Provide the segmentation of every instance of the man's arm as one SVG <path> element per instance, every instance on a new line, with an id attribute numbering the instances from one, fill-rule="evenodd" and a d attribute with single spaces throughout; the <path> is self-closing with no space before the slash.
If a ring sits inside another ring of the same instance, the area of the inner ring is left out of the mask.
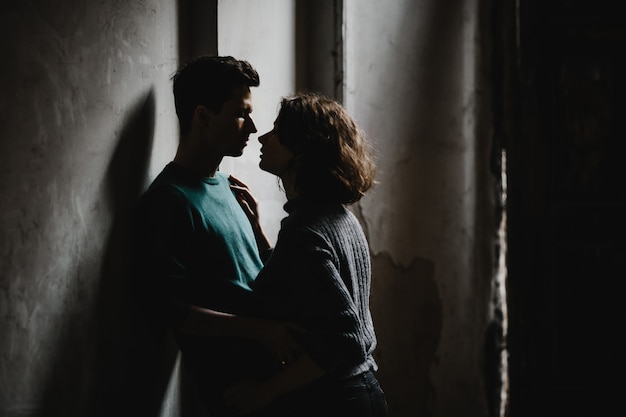
<path id="1" fill-rule="evenodd" d="M 190 305 L 186 318 L 178 330 L 184 333 L 216 338 L 238 338 L 252 340 L 259 342 L 273 355 L 276 363 L 287 363 L 293 360 L 294 356 L 302 350 L 301 346 L 295 341 L 294 334 L 304 332 L 301 328 L 293 324 L 258 318 L 239 316 L 193 305 Z"/>

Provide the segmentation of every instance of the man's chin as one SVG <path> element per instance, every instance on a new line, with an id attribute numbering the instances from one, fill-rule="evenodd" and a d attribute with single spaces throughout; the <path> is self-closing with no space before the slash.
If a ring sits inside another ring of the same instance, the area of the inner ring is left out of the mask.
<path id="1" fill-rule="evenodd" d="M 242 148 L 241 150 L 235 151 L 232 152 L 225 156 L 234 157 L 239 157 L 243 155 L 244 150 Z"/>

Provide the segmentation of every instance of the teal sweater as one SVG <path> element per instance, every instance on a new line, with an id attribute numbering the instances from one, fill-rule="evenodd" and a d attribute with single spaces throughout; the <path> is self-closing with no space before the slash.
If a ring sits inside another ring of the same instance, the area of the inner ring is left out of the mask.
<path id="1" fill-rule="evenodd" d="M 251 286 L 262 266 L 253 232 L 250 223 L 230 189 L 227 176 L 219 172 L 215 177 L 202 177 L 174 163 L 169 163 L 155 179 L 139 202 L 136 214 L 133 247 L 134 280 L 137 297 L 141 300 L 144 309 L 155 322 L 169 326 L 173 331 L 186 363 L 200 379 L 209 380 L 211 384 L 226 384 L 249 371 L 249 366 L 256 366 L 252 349 L 236 341 L 226 342 L 182 334 L 178 330 L 184 321 L 190 304 L 241 315 L 250 315 L 256 308 Z"/>
<path id="2" fill-rule="evenodd" d="M 230 190 L 227 176 L 219 172 L 215 177 L 201 177 L 171 162 L 154 181 L 140 201 L 136 220 L 136 254 L 145 286 L 153 287 L 155 300 L 161 308 L 165 305 L 167 322 L 175 329 L 184 321 L 189 303 L 227 312 L 246 314 L 251 306 L 251 285 L 262 266 L 253 232 L 248 219 Z"/>

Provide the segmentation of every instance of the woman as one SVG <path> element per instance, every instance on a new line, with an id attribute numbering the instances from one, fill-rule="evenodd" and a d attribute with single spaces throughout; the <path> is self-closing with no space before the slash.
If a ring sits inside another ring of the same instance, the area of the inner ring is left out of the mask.
<path id="1" fill-rule="evenodd" d="M 230 401 L 243 415 L 256 410 L 255 416 L 387 416 L 387 407 L 383 393 L 374 374 L 377 366 L 372 356 L 376 341 L 369 305 L 371 267 L 368 244 L 359 222 L 345 206 L 359 201 L 374 183 L 374 165 L 369 147 L 354 121 L 337 101 L 315 94 L 304 93 L 283 99 L 273 130 L 258 138 L 262 145 L 260 168 L 279 177 L 283 185 L 288 201 L 284 207 L 288 215 L 282 222 L 276 246 L 254 284 L 254 291 L 261 300 L 261 317 L 292 322 L 306 330 L 301 340 L 304 352 L 282 367 L 280 371 L 262 383 L 235 387 L 226 394 Z M 258 224 L 255 205 L 243 187 L 234 187 L 253 222 Z"/>

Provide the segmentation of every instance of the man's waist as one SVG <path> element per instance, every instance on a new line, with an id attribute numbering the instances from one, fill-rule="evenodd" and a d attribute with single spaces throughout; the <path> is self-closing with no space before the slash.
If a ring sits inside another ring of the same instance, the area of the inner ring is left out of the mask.
<path id="1" fill-rule="evenodd" d="M 180 335 L 176 338 L 186 366 L 195 374 L 200 374 L 204 378 L 214 379 L 216 383 L 221 385 L 237 381 L 261 379 L 268 376 L 273 368 L 271 355 L 258 344 L 250 341 L 243 340 L 215 339 L 184 335 Z"/>

